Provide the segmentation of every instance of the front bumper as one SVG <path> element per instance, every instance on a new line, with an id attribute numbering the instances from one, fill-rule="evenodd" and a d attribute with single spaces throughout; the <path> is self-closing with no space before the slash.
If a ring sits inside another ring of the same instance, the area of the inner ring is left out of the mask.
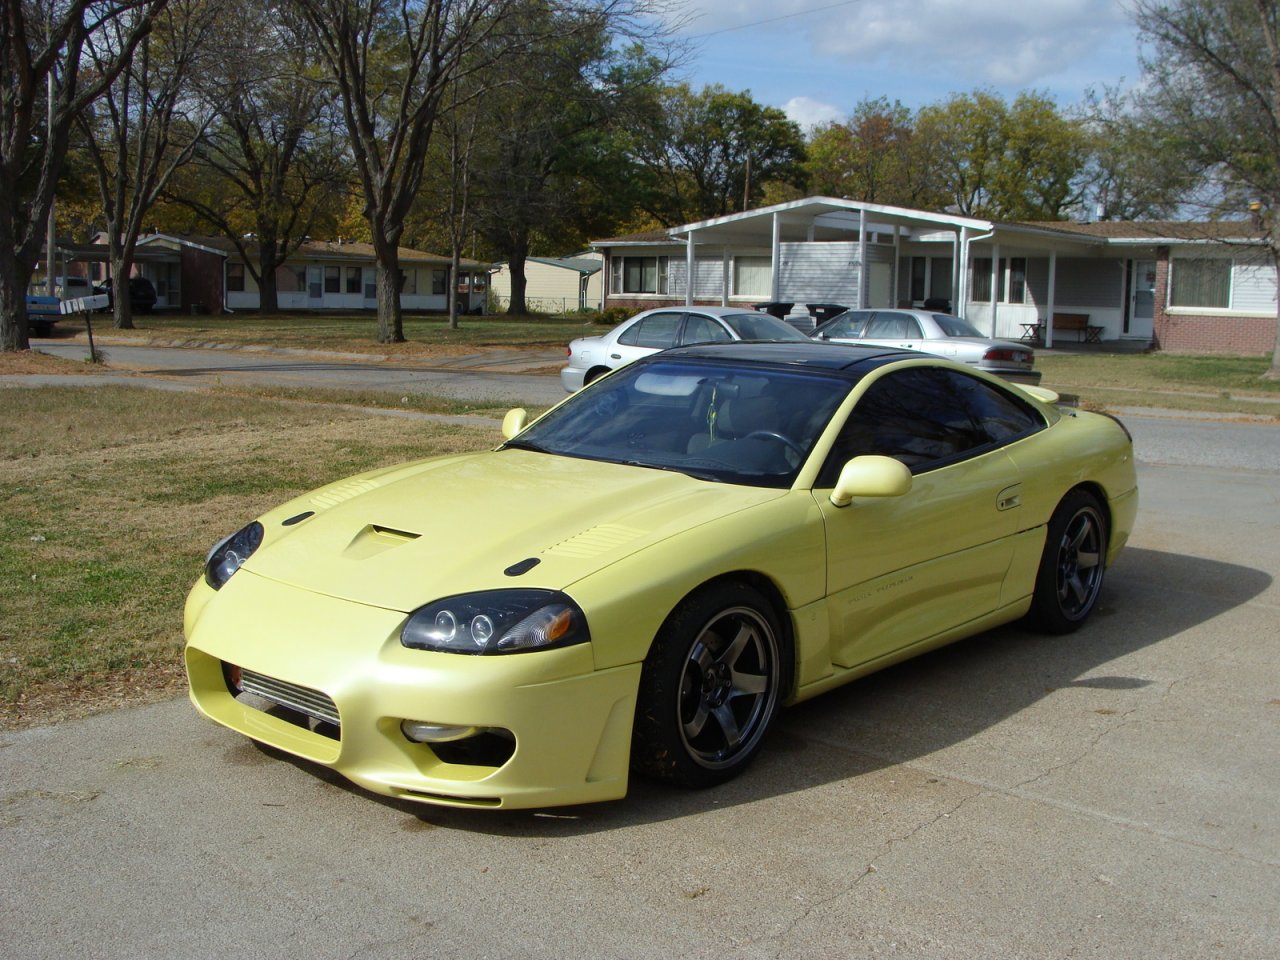
<path id="1" fill-rule="evenodd" d="M 571 366 L 566 366 L 560 370 L 560 377 L 563 388 L 570 393 L 576 392 L 584 387 L 585 376 L 588 371 L 584 368 L 579 368 Z"/>
<path id="2" fill-rule="evenodd" d="M 241 570 L 217 594 L 199 581 L 188 599 L 186 661 L 192 702 L 206 716 L 255 740 L 328 767 L 372 792 L 422 802 L 463 807 L 540 807 L 617 799 L 626 794 L 631 731 L 640 664 L 595 671 L 589 643 L 536 653 L 471 656 L 405 649 L 398 640 L 404 614 L 323 596 L 264 579 Z M 337 707 L 339 728 L 315 729 L 286 710 L 265 710 L 235 698 L 224 677 L 224 662 L 324 695 Z M 409 740 L 399 726 L 403 720 L 498 729 L 514 735 L 514 752 L 500 765 L 445 761 L 430 745 Z"/>

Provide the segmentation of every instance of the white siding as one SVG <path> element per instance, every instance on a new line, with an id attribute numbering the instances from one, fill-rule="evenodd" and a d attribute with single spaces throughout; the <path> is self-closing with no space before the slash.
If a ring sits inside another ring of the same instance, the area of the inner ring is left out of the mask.
<path id="1" fill-rule="evenodd" d="M 784 243 L 780 245 L 779 301 L 856 304 L 860 274 L 857 242 L 814 242 L 810 243 Z M 892 261 L 893 249 L 887 247 L 887 258 Z M 878 247 L 868 246 L 868 251 L 880 251 Z"/>
<path id="2" fill-rule="evenodd" d="M 723 286 L 723 260 L 721 256 L 713 257 L 695 257 L 694 270 L 694 301 L 721 301 Z M 684 297 L 686 291 L 687 263 L 684 257 L 670 256 L 668 263 L 668 274 L 670 297 Z"/>
<path id="3" fill-rule="evenodd" d="M 1235 310 L 1261 312 L 1272 316 L 1277 310 L 1276 296 L 1277 292 L 1276 273 L 1274 267 L 1266 258 L 1244 260 L 1236 260 L 1233 266 L 1231 308 Z"/>

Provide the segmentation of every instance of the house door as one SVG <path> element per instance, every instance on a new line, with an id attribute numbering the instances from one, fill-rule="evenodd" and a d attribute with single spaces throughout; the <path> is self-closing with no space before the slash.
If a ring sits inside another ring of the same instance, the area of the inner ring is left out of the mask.
<path id="1" fill-rule="evenodd" d="M 886 308 L 894 306 L 893 299 L 893 264 L 873 260 L 869 265 L 867 299 L 865 306 L 870 307 Z"/>
<path id="2" fill-rule="evenodd" d="M 1154 298 L 1156 279 L 1156 262 L 1149 260 L 1129 260 L 1129 296 L 1126 308 L 1124 336 L 1140 339 L 1150 339 L 1153 335 Z"/>
<path id="3" fill-rule="evenodd" d="M 308 306 L 317 307 L 321 306 L 323 302 L 324 278 L 323 268 L 318 265 L 307 265 L 307 288 Z"/>

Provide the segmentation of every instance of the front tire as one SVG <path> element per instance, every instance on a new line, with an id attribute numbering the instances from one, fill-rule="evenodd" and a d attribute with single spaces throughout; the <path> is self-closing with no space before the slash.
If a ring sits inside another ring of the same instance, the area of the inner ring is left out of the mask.
<path id="1" fill-rule="evenodd" d="M 1109 533 L 1106 516 L 1096 497 L 1083 490 L 1074 490 L 1064 498 L 1050 519 L 1044 550 L 1039 567 L 1029 620 L 1034 627 L 1051 634 L 1067 634 L 1081 627 L 1095 607 L 1102 586 Z"/>
<path id="2" fill-rule="evenodd" d="M 632 745 L 632 766 L 637 772 L 690 787 L 709 787 L 736 777 L 757 754 L 791 679 L 790 648 L 768 599 L 743 582 L 724 582 L 695 593 L 678 606 L 659 632 L 642 671 Z"/>

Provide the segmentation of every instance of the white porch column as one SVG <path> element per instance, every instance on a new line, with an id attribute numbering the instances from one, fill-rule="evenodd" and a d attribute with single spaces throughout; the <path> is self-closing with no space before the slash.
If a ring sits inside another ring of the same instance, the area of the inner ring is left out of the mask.
<path id="1" fill-rule="evenodd" d="M 730 255 L 729 248 L 727 245 L 723 248 L 722 255 L 722 292 L 721 305 L 727 307 L 729 303 L 730 275 Z"/>
<path id="2" fill-rule="evenodd" d="M 695 255 L 694 232 L 690 231 L 687 236 L 686 243 L 686 285 L 685 306 L 691 306 L 694 301 L 694 275 Z"/>
<path id="3" fill-rule="evenodd" d="M 1002 291 L 999 287 L 1000 271 L 1000 246 L 998 242 L 993 244 L 992 251 L 991 284 L 991 322 L 992 328 L 991 337 L 996 337 L 998 310 L 998 305 Z"/>
<path id="4" fill-rule="evenodd" d="M 868 279 L 867 274 L 867 249 L 866 210 L 861 210 L 859 218 L 859 278 L 856 309 L 866 309 Z"/>
<path id="5" fill-rule="evenodd" d="M 968 318 L 968 301 L 969 269 L 968 260 L 969 250 L 968 227 L 961 226 L 959 233 L 959 254 L 953 258 L 953 264 L 956 271 L 955 279 L 953 283 L 954 309 L 957 316 Z"/>
<path id="6" fill-rule="evenodd" d="M 775 302 L 779 301 L 780 281 L 780 222 L 779 215 L 775 212 L 772 216 L 771 261 L 771 290 L 770 301 Z"/>
<path id="7" fill-rule="evenodd" d="M 1049 272 L 1047 296 L 1047 309 L 1045 321 L 1044 343 L 1047 348 L 1053 347 L 1053 325 L 1052 320 L 1055 308 L 1056 280 L 1056 250 L 1051 250 L 1049 258 Z"/>
<path id="8" fill-rule="evenodd" d="M 900 279 L 899 275 L 901 254 L 900 253 L 900 226 L 895 223 L 894 230 L 894 257 L 892 275 L 892 287 L 891 300 L 889 306 L 895 308 L 898 306 L 899 294 L 900 289 L 899 284 Z"/>

